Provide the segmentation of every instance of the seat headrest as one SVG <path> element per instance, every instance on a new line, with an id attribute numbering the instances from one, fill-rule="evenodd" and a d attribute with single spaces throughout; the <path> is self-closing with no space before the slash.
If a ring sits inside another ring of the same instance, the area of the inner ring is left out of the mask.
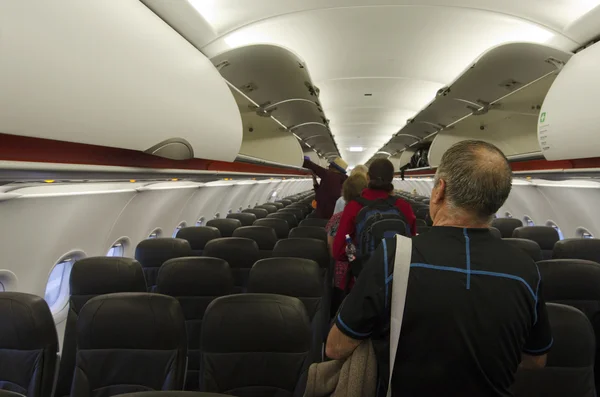
<path id="1" fill-rule="evenodd" d="M 176 237 L 180 239 L 187 240 L 190 245 L 192 250 L 203 250 L 207 242 L 213 239 L 220 238 L 221 234 L 219 230 L 215 227 L 207 226 L 201 226 L 197 227 L 185 227 L 179 230 Z"/>
<path id="2" fill-rule="evenodd" d="M 536 262 L 543 260 L 543 255 L 540 247 L 537 242 L 531 240 L 519 238 L 503 238 L 502 240 L 523 251 L 529 256 L 530 256 L 532 260 Z"/>
<path id="3" fill-rule="evenodd" d="M 110 257 L 90 257 L 76 261 L 73 266 L 70 275 L 70 293 L 72 296 L 77 295 L 97 295 L 122 292 L 146 292 L 146 283 L 140 263 L 132 258 Z"/>
<path id="4" fill-rule="evenodd" d="M 237 237 L 246 238 L 254 240 L 257 244 L 260 250 L 272 250 L 278 240 L 277 234 L 273 228 L 264 226 L 245 226 L 235 230 L 233 237 Z"/>
<path id="5" fill-rule="evenodd" d="M 548 301 L 575 301 L 580 300 L 591 301 L 593 300 L 600 301 L 600 290 L 598 287 L 600 284 L 600 264 L 591 261 L 576 259 L 555 259 L 551 260 L 544 260 L 537 263 L 538 268 L 542 277 L 544 297 Z"/>
<path id="6" fill-rule="evenodd" d="M 554 228 L 546 226 L 529 226 L 527 227 L 519 227 L 514 230 L 512 237 L 515 238 L 528 239 L 534 241 L 539 245 L 542 250 L 552 250 L 556 242 L 560 240 L 558 233 Z"/>
<path id="7" fill-rule="evenodd" d="M 234 230 L 242 226 L 241 220 L 228 218 L 229 219 L 213 219 L 207 222 L 206 226 L 211 226 L 215 227 L 219 229 L 222 237 L 231 237 Z"/>
<path id="8" fill-rule="evenodd" d="M 510 218 L 497 218 L 492 221 L 492 226 L 498 229 L 501 233 L 503 238 L 511 238 L 514 230 L 515 229 L 524 225 L 520 219 Z"/>
<path id="9" fill-rule="evenodd" d="M 269 213 L 266 209 L 258 208 L 254 208 L 252 209 L 246 209 L 241 212 L 244 213 L 249 213 L 253 214 L 258 218 L 256 219 L 266 218 L 266 217 Z"/>
<path id="10" fill-rule="evenodd" d="M 600 263 L 600 239 L 565 239 L 555 243 L 553 251 L 553 259 L 569 259 L 569 258 L 590 260 Z"/>
<path id="11" fill-rule="evenodd" d="M 169 260 L 162 265 L 159 271 L 157 279 L 157 293 L 178 297 L 183 296 L 220 296 L 232 293 L 233 287 L 233 280 L 228 263 L 224 259 L 205 257 L 192 257 L 188 258 L 177 258 Z"/>
<path id="12" fill-rule="evenodd" d="M 142 241 L 136 246 L 135 257 L 140 263 L 143 268 L 147 268 L 160 267 L 163 263 L 172 258 L 189 256 L 192 254 L 190 244 L 185 240 L 177 238 L 157 238 L 153 239 L 147 239 Z"/>
<path id="13" fill-rule="evenodd" d="M 303 227 L 306 226 L 322 227 L 325 228 L 329 220 L 317 218 L 309 218 L 301 221 L 299 225 Z"/>
<path id="14" fill-rule="evenodd" d="M 201 348 L 202 352 L 215 353 L 269 352 L 278 353 L 304 353 L 310 350 L 311 338 L 310 322 L 303 303 L 297 298 L 279 295 L 267 294 L 244 294 L 226 296 L 215 299 L 208 307 L 203 318 L 203 330 L 201 336 Z"/>
<path id="15" fill-rule="evenodd" d="M 289 238 L 311 238 L 324 241 L 327 241 L 327 233 L 324 228 L 315 226 L 301 226 L 294 228 L 290 231 Z"/>
<path id="16" fill-rule="evenodd" d="M 255 214 L 249 213 L 233 213 L 227 215 L 228 220 L 229 219 L 236 219 L 240 221 L 243 227 L 244 226 L 251 226 L 253 223 L 257 218 Z"/>
<path id="17" fill-rule="evenodd" d="M 323 283 L 319 265 L 313 260 L 297 258 L 269 258 L 257 261 L 250 272 L 248 284 L 248 292 L 277 294 L 302 298 L 315 297 L 321 297 L 323 294 Z"/>
<path id="18" fill-rule="evenodd" d="M 281 219 L 285 220 L 290 228 L 294 227 L 298 225 L 298 220 L 294 214 L 292 213 L 276 212 L 278 213 L 269 214 L 266 219 L 272 218 Z"/>
<path id="19" fill-rule="evenodd" d="M 180 305 L 175 298 L 164 295 L 144 293 L 120 293 L 97 296 L 88 301 L 81 311 L 77 323 L 77 341 L 78 349 L 131 349 L 170 350 L 179 348 L 186 343 L 186 332 L 184 318 Z"/>
<path id="20" fill-rule="evenodd" d="M 255 223 L 254 221 L 254 226 L 262 226 L 269 227 L 275 230 L 276 234 L 279 239 L 286 238 L 288 237 L 290 228 L 288 224 L 284 219 L 274 218 L 266 218 L 262 219 L 258 219 Z"/>
<path id="21" fill-rule="evenodd" d="M 495 237 L 499 239 L 501 239 L 502 237 L 501 231 L 494 227 L 490 227 L 490 233 Z"/>
<path id="22" fill-rule="evenodd" d="M 551 303 L 547 303 L 547 309 L 552 331 L 554 342 L 552 349 L 548 356 L 548 361 L 546 367 L 568 367 L 575 368 L 580 367 L 593 366 L 596 340 L 593 328 L 587 316 L 579 310 L 573 307 L 565 305 Z"/>
<path id="23" fill-rule="evenodd" d="M 278 241 L 273 250 L 273 257 L 290 257 L 310 259 L 315 261 L 323 268 L 328 268 L 329 264 L 330 258 L 326 243 L 319 240 L 308 238 L 292 238 Z"/>
<path id="24" fill-rule="evenodd" d="M 57 351 L 58 348 L 58 339 L 53 317 L 45 300 L 35 295 L 16 292 L 2 292 L 0 295 L 0 349 L 27 350 L 36 350 L 54 346 Z"/>
<path id="25" fill-rule="evenodd" d="M 233 237 L 228 238 L 221 238 L 210 241 L 205 247 L 204 252 L 204 256 L 225 259 L 231 268 L 251 268 L 255 262 L 259 259 L 259 249 L 257 243 L 253 240 L 245 238 Z"/>

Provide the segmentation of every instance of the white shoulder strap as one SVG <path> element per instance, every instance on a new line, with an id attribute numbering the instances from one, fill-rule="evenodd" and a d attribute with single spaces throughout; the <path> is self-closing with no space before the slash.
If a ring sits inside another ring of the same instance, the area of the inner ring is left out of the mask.
<path id="1" fill-rule="evenodd" d="M 392 393 L 391 382 L 399 340 L 405 304 L 412 252 L 412 239 L 400 235 L 396 235 L 396 249 L 394 261 L 393 278 L 393 283 L 391 301 L 390 359 L 389 377 L 387 397 L 391 397 Z"/>

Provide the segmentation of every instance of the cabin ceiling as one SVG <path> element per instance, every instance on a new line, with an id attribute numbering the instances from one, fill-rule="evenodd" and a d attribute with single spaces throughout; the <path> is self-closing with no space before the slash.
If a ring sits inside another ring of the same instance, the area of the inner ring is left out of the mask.
<path id="1" fill-rule="evenodd" d="M 577 26 L 584 16 L 600 4 L 600 0 L 412 0 L 255 0 L 251 3 L 238 0 L 190 0 L 186 1 L 144 0 L 142 1 L 211 59 L 234 48 L 255 44 L 271 44 L 287 48 L 305 62 L 313 83 L 320 89 L 320 101 L 339 151 L 351 166 L 366 162 L 433 99 L 437 91 L 453 82 L 483 53 L 495 46 L 516 41 L 543 44 L 570 52 L 592 39 L 581 32 L 590 31 Z"/>

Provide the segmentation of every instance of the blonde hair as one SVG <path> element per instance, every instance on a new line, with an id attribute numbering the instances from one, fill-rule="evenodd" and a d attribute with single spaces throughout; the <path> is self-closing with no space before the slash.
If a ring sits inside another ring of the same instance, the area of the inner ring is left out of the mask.
<path id="1" fill-rule="evenodd" d="M 368 167 L 365 167 L 367 166 L 360 164 L 362 165 L 357 165 L 351 172 L 350 176 L 357 174 L 363 174 L 366 176 L 368 173 Z"/>
<path id="2" fill-rule="evenodd" d="M 368 180 L 366 174 L 360 173 L 354 173 L 349 176 L 343 184 L 342 189 L 342 195 L 346 203 L 360 196 L 362 192 L 368 185 Z"/>

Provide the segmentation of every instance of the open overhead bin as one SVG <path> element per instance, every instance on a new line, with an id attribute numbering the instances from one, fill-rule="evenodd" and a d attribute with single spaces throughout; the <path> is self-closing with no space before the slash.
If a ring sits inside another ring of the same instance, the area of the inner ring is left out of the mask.
<path id="1" fill-rule="evenodd" d="M 241 93 L 251 99 L 254 104 L 248 105 L 248 109 L 257 115 L 266 118 L 274 117 L 281 125 L 281 134 L 295 135 L 304 142 L 304 146 L 314 149 L 321 157 L 332 158 L 339 155 L 318 97 L 319 91 L 312 83 L 307 67 L 296 55 L 286 49 L 271 45 L 251 45 L 226 52 L 211 59 L 224 78 Z M 250 114 L 246 111 L 242 111 L 242 117 Z"/>
<path id="2" fill-rule="evenodd" d="M 442 155 L 452 143 L 465 139 L 481 139 L 496 143 L 509 155 L 540 151 L 536 141 L 536 121 L 544 98 L 556 75 L 573 54 L 542 45 L 529 43 L 510 43 L 493 48 L 485 53 L 455 81 L 447 87 L 440 89 L 435 99 L 412 119 L 380 150 L 395 155 L 408 149 L 422 146 L 433 140 L 429 153 L 429 164 L 433 167 L 437 166 Z"/>
<path id="3" fill-rule="evenodd" d="M 142 151 L 173 159 L 202 158 L 212 160 L 234 161 L 242 141 L 242 124 L 238 110 L 227 85 L 207 58 L 138 0 L 55 2 L 8 1 L 0 2 L 1 45 L 0 70 L 0 133 Z"/>

